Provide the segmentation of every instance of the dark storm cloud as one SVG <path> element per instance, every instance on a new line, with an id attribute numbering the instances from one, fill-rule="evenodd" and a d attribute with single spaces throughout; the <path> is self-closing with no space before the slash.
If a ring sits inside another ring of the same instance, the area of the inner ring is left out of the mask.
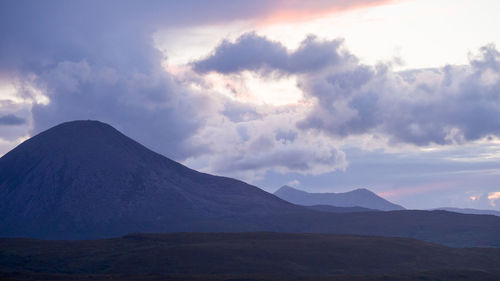
<path id="1" fill-rule="evenodd" d="M 211 55 L 203 59 L 192 63 L 194 70 L 200 73 L 213 71 L 225 74 L 234 73 L 246 70 L 266 73 L 277 70 L 283 73 L 301 73 L 315 71 L 336 63 L 340 60 L 342 55 L 337 50 L 343 41 L 319 41 L 314 36 L 310 36 L 304 40 L 296 51 L 290 52 L 279 42 L 272 41 L 267 38 L 252 32 L 245 34 L 240 37 L 233 43 L 226 40 L 221 43 L 214 51 Z"/>

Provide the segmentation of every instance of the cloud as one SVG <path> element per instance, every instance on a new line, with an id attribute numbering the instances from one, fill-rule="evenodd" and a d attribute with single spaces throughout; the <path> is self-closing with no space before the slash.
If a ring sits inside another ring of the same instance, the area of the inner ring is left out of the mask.
<path id="1" fill-rule="evenodd" d="M 194 62 L 193 67 L 195 71 L 202 73 L 211 71 L 215 71 L 226 74 L 247 70 L 256 71 L 266 67 L 272 69 L 279 69 L 286 66 L 288 58 L 285 47 L 278 42 L 273 42 L 263 37 L 259 36 L 254 33 L 243 34 L 234 44 L 225 40 L 217 47 L 212 55 L 202 60 Z"/>
<path id="2" fill-rule="evenodd" d="M 35 104 L 32 109 L 36 132 L 40 130 L 67 120 L 84 119 L 96 119 L 110 123 L 154 150 L 158 151 L 176 159 L 180 159 L 200 153 L 204 150 L 189 142 L 189 137 L 195 133 L 201 125 L 204 112 L 198 112 L 199 108 L 204 108 L 209 101 L 177 85 L 166 72 L 153 68 L 142 73 L 131 72 L 127 69 L 91 65 L 86 61 L 75 62 L 65 61 L 58 64 L 49 71 L 41 73 L 37 82 L 45 91 L 51 102 L 46 105 Z"/>
<path id="3" fill-rule="evenodd" d="M 496 200 L 499 199 L 500 199 L 500 192 L 491 192 L 493 193 L 489 193 L 488 198 L 490 202 L 491 207 L 492 206 L 496 206 Z"/>
<path id="4" fill-rule="evenodd" d="M 219 168 L 220 171 L 225 173 L 230 172 L 252 171 L 250 172 L 260 171 L 275 170 L 282 173 L 287 173 L 294 172 L 302 174 L 320 174 L 344 168 L 345 160 L 345 154 L 333 147 L 329 148 L 326 146 L 320 149 L 305 145 L 299 146 L 283 146 L 275 147 L 273 142 L 269 139 L 258 139 L 256 142 L 252 143 L 253 147 L 243 155 L 230 159 L 227 164 Z M 259 150 L 268 152 L 266 153 L 255 153 Z"/>
<path id="5" fill-rule="evenodd" d="M 281 129 L 278 129 L 275 133 L 275 140 L 284 143 L 290 142 L 294 142 L 295 140 L 298 136 L 298 132 L 291 130 L 285 131 Z"/>
<path id="6" fill-rule="evenodd" d="M 297 130 L 293 124 L 303 116 L 301 106 L 293 106 L 282 108 L 269 108 L 265 106 L 256 106 L 255 110 L 260 117 L 253 119 L 241 119 L 235 122 L 224 116 L 212 116 L 196 136 L 194 141 L 212 149 L 211 153 L 197 157 L 188 160 L 187 164 L 193 167 L 201 169 L 206 172 L 235 177 L 254 182 L 262 178 L 270 171 L 282 174 L 291 173 L 296 173 L 304 175 L 316 175 L 331 172 L 337 170 L 343 170 L 348 166 L 345 153 L 339 148 L 339 144 L 330 139 L 312 134 L 304 134 Z M 247 111 L 243 107 L 242 112 Z"/>
<path id="7" fill-rule="evenodd" d="M 0 98 L 0 155 L 4 154 L 10 149 L 11 149 L 19 143 L 21 139 L 25 139 L 29 132 L 31 116 L 30 106 L 24 103 L 22 98 L 20 103 L 10 100 L 11 96 L 4 96 Z"/>
<path id="8" fill-rule="evenodd" d="M 0 127 L 1 125 L 8 126 L 16 126 L 26 124 L 26 120 L 22 118 L 16 116 L 12 114 L 8 114 L 6 115 L 0 116 Z"/>
<path id="9" fill-rule="evenodd" d="M 500 136 L 500 120 L 496 117 L 500 112 L 500 79 L 496 78 L 500 70 L 500 56 L 494 46 L 486 46 L 480 49 L 480 54 L 471 60 L 468 66 L 447 66 L 442 68 L 397 72 L 392 71 L 390 67 L 383 65 L 371 67 L 360 64 L 347 65 L 345 70 L 334 69 L 326 73 L 302 77 L 301 81 L 302 89 L 308 96 L 317 99 L 317 104 L 308 117 L 298 123 L 299 128 L 319 130 L 338 137 L 343 137 L 351 135 L 369 134 L 387 137 L 391 143 L 407 143 L 420 146 L 454 144 L 477 140 L 490 136 Z"/>
<path id="10" fill-rule="evenodd" d="M 315 71 L 330 65 L 336 64 L 340 59 L 342 55 L 338 49 L 342 45 L 342 40 L 326 41 L 321 41 L 313 36 L 307 37 L 301 44 L 297 50 L 290 52 L 279 42 L 272 41 L 262 36 L 257 35 L 254 31 L 241 35 L 234 43 L 225 40 L 219 45 L 216 48 L 212 54 L 205 58 L 192 63 L 194 70 L 200 73 L 204 73 L 212 71 L 218 72 L 224 74 L 236 73 L 245 70 L 260 72 L 266 75 L 273 71 L 279 71 L 283 73 L 299 73 Z"/>
<path id="11" fill-rule="evenodd" d="M 296 187 L 300 185 L 300 181 L 296 179 L 293 180 L 287 183 L 287 185 L 292 187 Z"/>
<path id="12" fill-rule="evenodd" d="M 390 64 L 364 65 L 343 47 L 342 40 L 320 40 L 314 37 L 307 37 L 297 50 L 291 51 L 279 43 L 253 33 L 247 33 L 232 43 L 225 41 L 215 49 L 211 55 L 193 63 L 194 70 L 202 73 L 212 71 L 226 74 L 252 70 L 266 77 L 276 72 L 282 75 L 297 75 L 299 87 L 307 98 L 316 101 L 315 105 L 308 116 L 297 123 L 298 128 L 326 133 L 336 138 L 342 138 L 369 134 L 387 139 L 390 144 L 402 143 L 420 146 L 454 144 L 477 140 L 491 136 L 500 136 L 500 121 L 497 117 L 500 111 L 500 54 L 493 45 L 488 45 L 481 48 L 478 55 L 471 58 L 469 66 L 448 66 L 441 68 L 412 70 L 399 72 L 393 71 Z"/>

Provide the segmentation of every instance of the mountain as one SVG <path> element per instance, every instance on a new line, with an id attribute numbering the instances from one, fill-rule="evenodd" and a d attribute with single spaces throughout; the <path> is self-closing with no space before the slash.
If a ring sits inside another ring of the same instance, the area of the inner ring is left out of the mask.
<path id="1" fill-rule="evenodd" d="M 307 206 L 318 205 L 329 205 L 337 207 L 361 207 L 365 208 L 385 211 L 400 210 L 404 210 L 403 207 L 392 203 L 380 197 L 367 189 L 362 188 L 347 192 L 341 193 L 310 193 L 290 187 L 285 185 L 276 191 L 274 194 L 282 199 L 295 204 Z"/>
<path id="2" fill-rule="evenodd" d="M 132 232 L 196 231 L 213 230 L 238 230 L 244 228 L 246 223 L 251 223 L 250 230 L 256 224 L 244 218 L 301 211 L 297 207 L 255 187 L 234 179 L 209 175 L 195 171 L 150 150 L 124 135 L 109 125 L 96 121 L 73 121 L 56 126 L 31 138 L 0 158 L 0 236 L 24 236 L 46 238 L 92 238 L 117 236 Z M 236 217 L 241 220 L 241 225 L 234 229 L 234 223 L 214 218 Z"/>
<path id="3" fill-rule="evenodd" d="M 438 208 L 434 210 L 441 210 L 458 213 L 466 214 L 485 215 L 491 215 L 500 216 L 500 211 L 490 210 L 483 210 L 467 208 L 461 208 L 445 207 L 441 207 L 443 208 Z"/>
<path id="4" fill-rule="evenodd" d="M 242 232 L 255 231 L 327 233 L 408 237 L 458 247 L 484 246 L 491 247 L 500 247 L 500 218 L 495 216 L 484 216 L 461 214 L 443 211 L 416 211 L 360 212 L 336 213 L 313 210 L 287 202 L 256 187 L 234 179 L 197 172 L 152 151 L 122 134 L 109 125 L 95 121 L 73 121 L 56 126 L 25 141 L 0 159 L 0 237 L 27 237 L 47 239 L 88 239 L 118 237 L 130 233 L 187 232 Z"/>

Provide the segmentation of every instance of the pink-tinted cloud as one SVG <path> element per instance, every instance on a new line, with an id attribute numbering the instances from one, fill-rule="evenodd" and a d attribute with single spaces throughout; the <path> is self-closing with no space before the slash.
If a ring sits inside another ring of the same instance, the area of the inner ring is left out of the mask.
<path id="1" fill-rule="evenodd" d="M 488 195 L 488 199 L 489 199 L 491 207 L 492 206 L 496 206 L 496 200 L 500 199 L 500 192 L 493 192 Z"/>
<path id="2" fill-rule="evenodd" d="M 383 5 L 396 1 L 394 0 L 358 0 L 350 1 L 344 0 L 330 1 L 326 0 L 306 1 L 294 0 L 290 1 L 284 0 L 278 0 L 280 1 L 275 1 L 273 6 L 271 6 L 267 14 L 262 14 L 259 18 L 262 20 L 258 23 L 262 25 L 287 22 L 294 22 L 313 19 L 343 11 L 367 8 Z"/>

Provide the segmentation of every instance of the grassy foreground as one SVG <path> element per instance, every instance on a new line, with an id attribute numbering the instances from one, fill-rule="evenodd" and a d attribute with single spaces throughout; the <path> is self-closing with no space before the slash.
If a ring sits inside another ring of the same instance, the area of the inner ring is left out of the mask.
<path id="1" fill-rule="evenodd" d="M 248 233 L 176 233 L 172 234 L 134 234 L 112 239 L 72 241 L 55 241 L 15 238 L 11 239 L 0 239 L 0 277 L 4 280 L 199 280 L 406 280 L 500 280 L 500 249 L 482 248 L 453 248 L 406 238 L 397 238 L 319 234 Z"/>

